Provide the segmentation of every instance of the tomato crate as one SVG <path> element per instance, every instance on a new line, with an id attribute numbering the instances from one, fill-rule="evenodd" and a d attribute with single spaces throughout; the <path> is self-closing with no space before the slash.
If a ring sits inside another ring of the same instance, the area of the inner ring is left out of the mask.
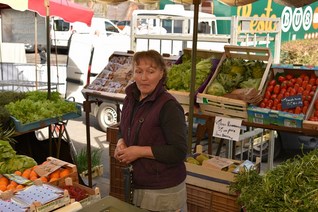
<path id="1" fill-rule="evenodd" d="M 268 76 L 272 62 L 272 57 L 269 48 L 253 47 L 245 47 L 228 45 L 224 47 L 225 51 L 211 79 L 205 88 L 203 92 L 198 93 L 196 100 L 200 107 L 201 112 L 204 114 L 216 116 L 223 116 L 242 119 L 247 121 L 247 109 L 248 103 L 242 100 L 230 98 L 222 96 L 218 96 L 207 94 L 207 90 L 216 78 L 220 72 L 221 67 L 223 63 L 226 59 L 231 58 L 237 58 L 249 61 L 255 60 L 262 61 L 266 64 L 266 67 L 261 80 L 258 90 L 262 95 L 263 89 L 268 80 Z"/>
<path id="2" fill-rule="evenodd" d="M 314 117 L 318 117 L 318 103 L 315 102 L 318 102 L 318 89 L 317 89 L 314 96 L 312 101 L 308 109 L 308 111 L 303 122 L 303 128 L 308 129 L 314 130 L 318 130 L 318 118 L 311 118 Z"/>
<path id="3" fill-rule="evenodd" d="M 314 103 L 317 98 L 318 67 L 299 66 L 280 64 L 273 64 L 270 70 L 269 79 L 264 90 L 265 92 L 263 100 L 258 106 L 262 108 L 266 107 L 273 111 L 271 114 L 275 113 L 278 116 L 275 123 L 273 123 L 274 119 L 271 120 L 271 124 L 275 124 L 282 126 L 301 128 L 303 127 L 307 128 L 316 127 L 310 123 L 308 119 L 314 110 Z M 270 106 L 270 99 L 278 100 L 276 109 L 275 105 Z M 278 85 L 278 92 L 271 91 Z"/>

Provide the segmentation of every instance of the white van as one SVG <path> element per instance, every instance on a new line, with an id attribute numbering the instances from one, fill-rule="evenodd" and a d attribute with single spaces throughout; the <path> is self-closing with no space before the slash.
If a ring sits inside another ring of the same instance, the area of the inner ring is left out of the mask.
<path id="1" fill-rule="evenodd" d="M 114 23 L 109 20 L 104 18 L 94 17 L 92 18 L 92 22 L 90 27 L 89 28 L 86 24 L 79 22 L 69 23 L 60 18 L 54 17 L 51 21 L 51 46 L 52 48 L 63 49 L 68 49 L 69 39 L 71 35 L 71 34 L 75 33 L 88 34 L 93 34 L 97 33 L 100 35 L 106 35 L 108 36 L 113 34 L 117 34 L 121 33 L 121 31 Z"/>

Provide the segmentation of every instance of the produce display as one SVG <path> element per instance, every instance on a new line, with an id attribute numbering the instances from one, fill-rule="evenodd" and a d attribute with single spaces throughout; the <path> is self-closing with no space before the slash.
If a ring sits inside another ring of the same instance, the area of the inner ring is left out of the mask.
<path id="1" fill-rule="evenodd" d="M 167 89 L 172 90 L 189 92 L 190 90 L 190 85 L 192 66 L 192 62 L 191 58 L 186 56 L 187 55 L 183 55 L 182 58 L 182 63 L 173 65 L 168 72 L 167 81 L 166 86 L 167 84 Z M 196 66 L 196 71 L 195 90 L 197 90 L 204 82 L 212 71 L 214 58 L 212 57 L 202 59 L 198 57 L 196 60 L 197 61 Z"/>
<path id="2" fill-rule="evenodd" d="M 189 163 L 204 167 L 204 168 L 211 169 L 216 169 L 221 171 L 237 173 L 241 164 L 236 161 L 229 159 L 216 156 L 210 156 L 204 153 L 196 153 L 192 155 L 191 155 L 186 158 L 186 162 Z"/>
<path id="3" fill-rule="evenodd" d="M 309 106 L 314 96 L 318 84 L 318 80 L 317 76 L 313 73 L 312 74 L 304 73 L 297 75 L 288 74 L 284 73 L 277 73 L 273 79 L 269 82 L 267 87 L 265 91 L 264 97 L 258 106 L 262 108 L 266 108 L 274 110 L 282 111 L 291 113 L 296 114 L 306 114 Z M 293 96 L 297 96 L 297 95 L 301 96 L 302 106 L 291 107 L 285 108 L 282 107 L 282 99 Z"/>
<path id="4" fill-rule="evenodd" d="M 15 101 L 9 103 L 5 105 L 6 110 L 7 109 L 11 116 L 18 120 L 23 124 L 31 123 L 37 121 L 50 118 L 57 118 L 61 117 L 65 114 L 73 112 L 77 113 L 78 110 L 75 102 L 68 102 L 61 98 L 61 94 L 57 92 L 52 92 L 50 100 L 47 97 L 47 92 L 37 91 L 31 91 L 25 93 L 25 98 Z"/>
<path id="5" fill-rule="evenodd" d="M 252 170 L 244 172 L 240 172 L 235 178 L 234 182 L 230 184 L 230 190 L 239 194 L 238 199 L 239 204 L 244 207 L 248 211 L 318 211 L 318 190 L 317 192 L 318 184 L 318 149 L 315 149 L 306 154 L 296 156 L 283 162 L 274 168 L 261 175 Z"/>
<path id="6" fill-rule="evenodd" d="M 16 155 L 16 153 L 13 149 L 8 141 L 1 141 L 0 139 L 0 174 L 7 174 L 12 173 L 16 171 L 20 171 L 21 172 L 38 164 L 36 162 L 33 158 L 23 155 Z M 4 188 L 2 187 L 1 191 Z"/>
<path id="7" fill-rule="evenodd" d="M 90 90 L 99 91 L 113 93 L 124 93 L 125 89 L 132 81 L 133 72 L 132 61 L 132 55 L 123 55 L 117 54 L 119 55 L 113 55 L 110 59 L 107 65 L 104 69 L 96 78 L 91 84 L 86 87 Z M 165 59 L 166 64 L 169 69 L 175 61 L 167 59 Z"/>
<path id="8" fill-rule="evenodd" d="M 80 188 L 72 185 L 66 185 L 62 187 L 62 188 L 67 190 L 69 193 L 71 199 L 75 199 L 75 201 L 80 201 L 88 197 L 89 196 L 88 192 L 83 189 Z"/>
<path id="9" fill-rule="evenodd" d="M 246 88 L 253 88 L 258 89 L 262 79 L 264 73 L 266 68 L 266 64 L 262 61 L 256 60 L 246 60 L 238 58 L 226 58 L 223 62 L 219 68 L 219 71 L 216 77 L 207 89 L 206 93 L 211 95 L 220 96 L 233 92 L 235 89 Z"/>

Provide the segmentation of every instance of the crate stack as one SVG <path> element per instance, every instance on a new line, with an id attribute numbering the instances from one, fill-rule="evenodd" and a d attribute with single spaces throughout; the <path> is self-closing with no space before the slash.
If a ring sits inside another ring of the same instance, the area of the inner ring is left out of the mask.
<path id="1" fill-rule="evenodd" d="M 116 147 L 117 141 L 118 127 L 116 126 L 112 126 L 114 127 L 109 127 L 108 126 L 106 136 L 107 134 L 107 140 L 110 144 L 109 150 L 110 162 L 110 188 L 109 195 L 110 195 L 119 199 L 125 202 L 124 184 L 123 168 L 127 166 L 126 165 L 117 161 L 114 157 L 114 152 Z"/>

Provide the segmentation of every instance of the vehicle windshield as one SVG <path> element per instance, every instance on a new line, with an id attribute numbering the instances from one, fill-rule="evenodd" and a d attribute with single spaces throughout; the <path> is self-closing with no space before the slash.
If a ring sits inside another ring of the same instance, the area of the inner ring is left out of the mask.
<path id="1" fill-rule="evenodd" d="M 58 20 L 54 20 L 54 24 L 53 27 L 54 31 L 69 31 L 70 29 L 70 23 L 64 21 L 60 19 Z"/>

